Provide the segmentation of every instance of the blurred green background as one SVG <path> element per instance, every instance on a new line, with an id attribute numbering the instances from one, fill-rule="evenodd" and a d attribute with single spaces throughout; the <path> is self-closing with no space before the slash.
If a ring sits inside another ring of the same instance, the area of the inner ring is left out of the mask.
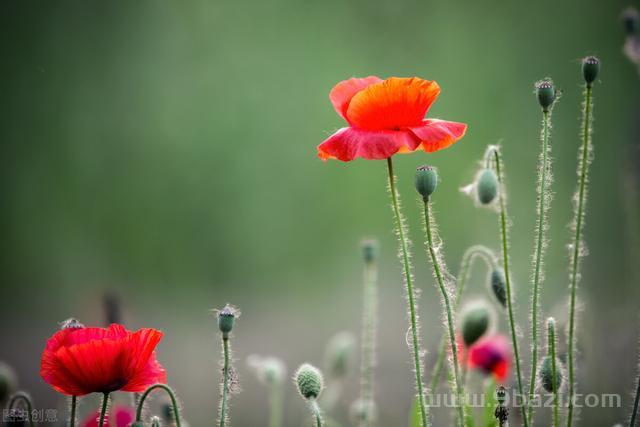
<path id="1" fill-rule="evenodd" d="M 64 401 L 38 377 L 40 351 L 59 321 L 74 315 L 87 324 L 104 323 L 100 295 L 110 289 L 122 297 L 127 327 L 157 327 L 167 333 L 158 351 L 192 426 L 210 425 L 217 411 L 219 344 L 211 309 L 232 302 L 243 310 L 233 342 L 243 390 L 231 403 L 234 426 L 266 425 L 266 391 L 246 368 L 245 358 L 252 353 L 282 357 L 291 371 L 304 360 L 322 366 L 326 341 L 339 330 L 360 331 L 361 279 L 360 239 L 371 235 L 381 240 L 379 387 L 380 426 L 405 426 L 413 391 L 402 289 L 383 161 L 320 162 L 314 147 L 342 123 L 327 98 L 334 83 L 352 76 L 418 76 L 439 81 L 443 91 L 429 115 L 469 123 L 468 135 L 451 149 L 433 154 L 398 155 L 395 163 L 413 240 L 417 285 L 423 289 L 420 312 L 429 368 L 441 331 L 439 298 L 427 267 L 419 214 L 412 184 L 414 167 L 426 162 L 439 167 L 442 181 L 434 202 L 448 262 L 454 273 L 466 246 L 482 243 L 498 249 L 497 218 L 492 211 L 477 208 L 457 189 L 470 182 L 486 145 L 502 141 L 506 162 L 512 229 L 511 247 L 523 352 L 527 359 L 530 255 L 533 244 L 536 166 L 541 115 L 533 91 L 533 82 L 549 75 L 564 93 L 554 112 L 553 148 L 555 180 L 546 279 L 542 290 L 543 314 L 566 318 L 568 225 L 574 188 L 581 98 L 580 57 L 595 53 L 603 62 L 601 81 L 595 87 L 595 151 L 586 233 L 589 251 L 581 284 L 579 391 L 586 393 L 622 393 L 623 409 L 583 409 L 580 426 L 610 425 L 625 420 L 636 368 L 638 327 L 637 261 L 632 247 L 638 227 L 637 194 L 630 190 L 638 175 L 639 74 L 620 52 L 624 38 L 619 17 L 625 1 L 454 2 L 441 0 L 197 1 L 186 2 L 120 1 L 51 2 L 5 1 L 0 5 L 0 44 L 2 48 L 0 123 L 1 265 L 0 358 L 15 366 L 22 386 L 32 392 L 39 407 L 64 407 Z M 306 425 L 306 408 L 287 383 L 287 426 Z M 344 421 L 345 409 L 358 394 L 357 376 L 353 376 L 334 415 Z M 471 294 L 485 295 L 484 270 L 477 268 Z M 436 425 L 446 425 L 443 410 L 436 411 Z"/>

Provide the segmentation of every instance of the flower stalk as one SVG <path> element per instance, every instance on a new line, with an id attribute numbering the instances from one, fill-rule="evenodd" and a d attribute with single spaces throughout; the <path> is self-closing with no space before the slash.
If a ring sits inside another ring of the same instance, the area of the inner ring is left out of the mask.
<path id="1" fill-rule="evenodd" d="M 392 200 L 392 205 L 395 221 L 395 226 L 400 245 L 400 255 L 403 267 L 403 273 L 409 308 L 409 318 L 415 378 L 422 427 L 428 427 L 428 415 L 425 394 L 425 387 L 423 383 L 422 374 L 421 356 L 416 303 L 416 299 L 413 286 L 413 279 L 411 269 L 408 238 L 405 235 L 405 227 L 404 220 L 401 214 L 393 169 L 392 157 L 388 157 L 387 161 L 389 188 Z"/>
<path id="2" fill-rule="evenodd" d="M 76 414 L 77 404 L 77 395 L 76 397 L 75 395 L 71 397 L 70 408 L 69 426 L 71 427 L 75 427 Z"/>
<path id="3" fill-rule="evenodd" d="M 369 427 L 372 425 L 374 398 L 374 375 L 377 319 L 377 278 L 378 274 L 377 269 L 377 243 L 374 241 L 367 241 L 363 243 L 363 252 L 365 264 L 364 271 L 363 318 L 361 361 L 361 382 L 360 399 L 364 406 L 362 416 L 359 421 L 361 427 Z"/>
<path id="4" fill-rule="evenodd" d="M 222 343 L 222 351 L 223 355 L 222 370 L 221 396 L 219 412 L 219 427 L 225 427 L 228 423 L 228 404 L 229 396 L 232 387 L 236 381 L 234 372 L 231 366 L 230 347 L 230 335 L 235 323 L 236 318 L 240 316 L 240 312 L 233 306 L 227 304 L 223 309 L 218 311 L 218 327 L 221 333 Z"/>
<path id="5" fill-rule="evenodd" d="M 551 359 L 553 392 L 553 427 L 559 427 L 558 406 L 558 393 L 559 383 L 556 353 L 556 340 L 555 321 L 552 317 L 547 320 L 548 355 Z"/>
<path id="6" fill-rule="evenodd" d="M 105 422 L 106 416 L 108 409 L 109 399 L 110 393 L 107 392 L 103 394 L 103 396 L 102 405 L 100 413 L 99 422 L 99 427 L 103 427 Z"/>
<path id="7" fill-rule="evenodd" d="M 144 403 L 148 396 L 154 391 L 158 389 L 165 391 L 170 398 L 173 410 L 172 412 L 175 422 L 176 427 L 181 427 L 181 419 L 179 411 L 179 407 L 174 391 L 168 386 L 164 384 L 156 384 L 149 387 L 140 397 L 136 412 L 136 422 L 142 422 L 142 412 L 144 407 Z"/>

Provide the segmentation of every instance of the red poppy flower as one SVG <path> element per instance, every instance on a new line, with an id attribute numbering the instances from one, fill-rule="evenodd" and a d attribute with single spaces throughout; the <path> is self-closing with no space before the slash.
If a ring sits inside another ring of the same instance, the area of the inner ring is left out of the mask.
<path id="1" fill-rule="evenodd" d="M 338 83 L 330 93 L 330 99 L 337 113 L 346 120 L 349 126 L 340 129 L 318 146 L 318 156 L 322 159 L 336 159 L 348 162 L 359 157 L 366 159 L 385 159 L 399 152 L 406 153 L 421 149 L 427 152 L 433 152 L 448 147 L 464 136 L 467 127 L 466 124 L 434 119 L 425 119 L 425 115 L 440 93 L 440 88 L 436 82 L 421 79 L 416 77 L 408 78 L 392 77 L 384 81 L 377 77 L 372 76 L 364 78 L 354 78 Z"/>
<path id="2" fill-rule="evenodd" d="M 136 332 L 127 331 L 122 325 L 112 324 L 108 328 L 86 327 L 73 327 L 60 330 L 48 340 L 41 359 L 41 377 L 57 391 L 64 394 L 79 396 L 94 392 L 107 393 L 118 390 L 133 392 L 141 392 L 154 383 L 166 383 L 166 372 L 156 359 L 154 350 L 162 337 L 162 332 L 154 329 L 141 329 Z"/>
<path id="3" fill-rule="evenodd" d="M 105 418 L 104 427 L 128 427 L 133 423 L 135 416 L 135 412 L 133 408 L 123 407 L 116 406 L 111 412 L 114 422 L 111 422 L 111 417 L 108 413 Z M 95 411 L 84 419 L 80 424 L 81 427 L 98 427 L 99 423 L 100 411 Z"/>
<path id="4" fill-rule="evenodd" d="M 511 348 L 509 340 L 504 335 L 496 335 L 488 337 L 483 337 L 468 349 L 467 361 L 469 368 L 474 368 L 479 369 L 488 375 L 493 374 L 497 381 L 503 382 L 508 375 L 511 363 Z"/>

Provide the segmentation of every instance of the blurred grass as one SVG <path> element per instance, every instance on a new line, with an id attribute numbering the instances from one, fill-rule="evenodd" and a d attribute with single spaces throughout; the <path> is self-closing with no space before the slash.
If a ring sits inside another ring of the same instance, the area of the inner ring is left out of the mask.
<path id="1" fill-rule="evenodd" d="M 2 162 L 0 168 L 3 297 L 0 330 L 5 342 L 0 357 L 17 366 L 23 381 L 44 405 L 54 403 L 55 396 L 37 377 L 39 351 L 57 321 L 74 314 L 89 324 L 101 322 L 99 292 L 110 287 L 124 295 L 131 326 L 158 326 L 168 333 L 159 351 L 195 425 L 201 425 L 215 414 L 217 343 L 207 309 L 233 301 L 245 314 L 238 325 L 238 359 L 252 353 L 276 353 L 292 364 L 321 361 L 322 345 L 337 329 L 359 330 L 360 274 L 358 243 L 362 236 L 378 235 L 383 245 L 381 380 L 394 387 L 394 397 L 382 402 L 382 425 L 405 422 L 412 394 L 404 337 L 405 325 L 383 162 L 323 163 L 315 157 L 315 145 L 342 123 L 326 98 L 334 82 L 355 75 L 417 75 L 438 81 L 443 90 L 430 115 L 469 123 L 468 136 L 452 149 L 432 155 L 398 156 L 396 161 L 405 213 L 411 226 L 418 284 L 424 291 L 422 318 L 427 345 L 438 341 L 440 311 L 424 258 L 418 213 L 412 187 L 412 169 L 426 161 L 439 167 L 442 180 L 435 203 L 449 262 L 454 269 L 466 246 L 480 242 L 497 247 L 496 220 L 491 211 L 475 210 L 457 188 L 469 182 L 486 144 L 502 141 L 506 160 L 513 227 L 512 249 L 521 322 L 526 339 L 527 281 L 533 240 L 535 175 L 540 118 L 532 82 L 550 75 L 565 93 L 554 112 L 553 148 L 555 180 L 551 217 L 551 241 L 542 298 L 544 311 L 562 318 L 567 282 L 565 247 L 574 186 L 580 96 L 579 57 L 596 53 L 603 61 L 602 83 L 596 86 L 595 158 L 587 221 L 587 240 L 589 247 L 580 294 L 587 306 L 581 326 L 584 363 L 580 369 L 580 389 L 627 393 L 635 361 L 638 292 L 630 280 L 624 221 L 638 221 L 625 215 L 621 182 L 629 143 L 637 145 L 638 84 L 636 72 L 620 53 L 623 37 L 618 18 L 626 2 L 486 2 L 328 0 L 323 2 L 280 0 L 270 2 L 195 1 L 189 2 L 5 2 L 0 6 Z M 245 374 L 245 392 L 235 400 L 232 411 L 237 425 L 256 425 L 261 411 L 242 411 L 248 406 L 267 407 L 257 385 Z M 582 419 L 612 424 L 622 418 L 613 410 L 584 410 Z M 605 363 L 611 353 L 624 357 L 623 367 Z M 290 422 L 305 411 L 291 402 Z"/>

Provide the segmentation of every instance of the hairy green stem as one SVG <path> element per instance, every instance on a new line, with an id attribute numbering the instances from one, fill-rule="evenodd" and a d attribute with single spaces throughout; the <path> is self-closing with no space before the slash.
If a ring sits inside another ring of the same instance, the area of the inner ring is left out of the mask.
<path id="1" fill-rule="evenodd" d="M 316 427 L 321 427 L 323 426 L 323 422 L 320 408 L 316 400 L 314 399 L 310 399 L 309 404 L 315 420 Z"/>
<path id="2" fill-rule="evenodd" d="M 222 398 L 220 408 L 220 415 L 219 426 L 224 427 L 226 423 L 228 409 L 227 408 L 228 402 L 227 404 L 228 397 L 230 360 L 229 349 L 229 340 L 228 336 L 223 336 L 223 352 L 224 356 L 223 373 Z"/>
<path id="3" fill-rule="evenodd" d="M 558 384 L 557 371 L 556 360 L 556 348 L 555 327 L 553 322 L 548 322 L 548 354 L 551 358 L 552 368 L 553 399 L 553 427 L 559 427 L 558 412 Z"/>
<path id="4" fill-rule="evenodd" d="M 376 330 L 377 296 L 377 267 L 374 260 L 365 262 L 364 277 L 363 327 L 362 335 L 361 388 L 361 401 L 365 404 L 365 409 L 360 425 L 363 427 L 369 427 L 372 422 L 372 416 L 371 412 L 374 399 L 374 374 Z"/>
<path id="5" fill-rule="evenodd" d="M 17 401 L 22 401 L 26 407 L 27 411 L 27 418 L 30 427 L 34 427 L 33 412 L 33 404 L 31 398 L 27 393 L 23 392 L 18 392 L 12 395 L 10 399 L 7 407 L 10 415 L 15 406 L 19 402 Z"/>
<path id="6" fill-rule="evenodd" d="M 452 309 L 448 291 L 445 285 L 443 275 L 442 268 L 434 246 L 434 241 L 432 227 L 433 219 L 430 210 L 430 200 L 424 199 L 424 216 L 428 251 L 440 292 L 441 292 L 446 312 L 447 325 L 449 338 L 449 342 L 452 354 L 452 367 L 451 371 L 453 372 L 457 398 L 458 421 L 463 427 L 465 418 L 464 411 L 465 407 L 461 373 L 458 358 L 458 351 L 455 333 Z"/>
<path id="7" fill-rule="evenodd" d="M 428 427 L 428 417 L 424 386 L 422 378 L 422 368 L 420 358 L 420 351 L 415 298 L 412 279 L 408 244 L 405 234 L 403 220 L 400 211 L 399 203 L 395 183 L 395 179 L 391 156 L 387 160 L 389 187 L 392 199 L 392 204 L 395 220 L 396 230 L 400 242 L 404 276 L 409 305 L 409 315 L 415 378 L 421 417 L 421 423 L 422 427 Z"/>
<path id="8" fill-rule="evenodd" d="M 508 236 L 507 215 L 505 195 L 505 186 L 503 176 L 501 155 L 497 147 L 491 147 L 487 153 L 487 161 L 493 155 L 495 162 L 496 173 L 500 184 L 499 198 L 500 218 L 501 240 L 503 252 L 503 266 L 505 274 L 507 301 L 508 318 L 510 327 L 516 368 L 516 373 L 518 392 L 524 401 L 523 387 L 518 342 L 513 307 L 510 269 L 508 251 Z M 527 409 L 527 403 L 523 401 L 521 409 L 524 427 L 529 427 Z"/>
<path id="9" fill-rule="evenodd" d="M 495 256 L 489 248 L 481 245 L 476 245 L 467 249 L 463 256 L 460 267 L 457 279 L 457 287 L 455 299 L 453 305 L 454 312 L 456 312 L 461 300 L 466 283 L 469 279 L 471 263 L 478 258 L 483 259 L 489 268 L 493 268 L 497 263 Z M 435 393 L 440 379 L 442 368 L 446 356 L 447 334 L 442 335 L 439 346 L 437 359 L 432 371 L 431 377 L 432 379 L 430 389 L 431 393 Z"/>
<path id="10" fill-rule="evenodd" d="M 159 389 L 164 390 L 168 395 L 171 401 L 173 409 L 173 414 L 175 422 L 176 427 L 181 427 L 181 419 L 179 411 L 179 406 L 176 399 L 174 391 L 168 386 L 164 384 L 155 384 L 146 389 L 144 393 L 140 396 L 139 401 L 137 405 L 136 416 L 136 421 L 141 423 L 142 419 L 142 412 L 144 407 L 144 403 L 147 398 L 153 390 Z"/>
<path id="11" fill-rule="evenodd" d="M 539 168 L 537 210 L 536 237 L 533 261 L 533 284 L 531 314 L 531 329 L 532 339 L 531 350 L 532 354 L 531 359 L 531 372 L 529 388 L 529 402 L 533 399 L 535 391 L 537 362 L 538 358 L 538 335 L 539 291 L 542 274 L 543 253 L 545 244 L 547 202 L 549 161 L 549 145 L 550 111 L 543 111 L 542 149 Z M 533 405 L 529 405 L 528 410 L 528 417 L 532 426 L 533 424 Z"/>
<path id="12" fill-rule="evenodd" d="M 575 394 L 575 379 L 574 375 L 575 367 L 575 336 L 575 319 L 576 291 L 578 280 L 581 251 L 582 232 L 586 197 L 589 160 L 591 140 L 591 129 L 592 87 L 588 83 L 585 90 L 585 107 L 583 110 L 583 125 L 582 134 L 583 138 L 580 157 L 579 176 L 577 209 L 575 213 L 575 226 L 571 258 L 570 277 L 570 295 L 569 318 L 568 349 L 569 388 L 568 392 L 569 398 L 567 413 L 567 426 L 571 427 L 573 423 L 574 398 Z"/>
<path id="13" fill-rule="evenodd" d="M 108 408 L 109 398 L 109 393 L 107 392 L 108 393 L 104 393 L 103 397 L 102 406 L 99 419 L 99 427 L 103 427 L 106 417 Z"/>

